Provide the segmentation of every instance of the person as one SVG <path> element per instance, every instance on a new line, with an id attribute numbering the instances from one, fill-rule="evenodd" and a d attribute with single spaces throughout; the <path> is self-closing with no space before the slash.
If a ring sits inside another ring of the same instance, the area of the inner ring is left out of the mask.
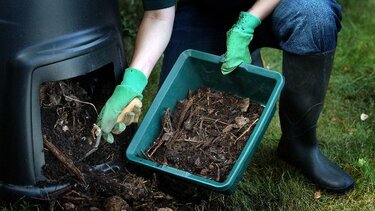
<path id="1" fill-rule="evenodd" d="M 320 151 L 317 138 L 316 127 L 322 108 L 332 68 L 338 33 L 341 27 L 340 22 L 342 17 L 340 5 L 334 0 L 317 0 L 313 1 L 297 0 L 259 0 L 255 1 L 237 0 L 228 1 L 220 0 L 215 1 L 205 0 L 179 0 L 177 4 L 174 0 L 143 0 L 144 14 L 137 36 L 133 58 L 124 75 L 124 80 L 116 88 L 99 115 L 98 124 L 102 129 L 104 138 L 110 142 L 114 142 L 110 131 L 122 132 L 126 126 L 116 123 L 116 118 L 122 110 L 134 98 L 142 99 L 142 92 L 147 83 L 147 79 L 160 56 L 164 53 L 163 64 L 160 76 L 160 84 L 164 81 L 180 53 L 187 49 L 194 49 L 218 55 L 224 55 L 224 62 L 221 68 L 222 74 L 230 74 L 239 64 L 252 62 L 252 58 L 259 57 L 259 48 L 264 47 L 272 47 L 283 51 L 282 70 L 285 79 L 285 85 L 280 96 L 279 107 L 279 114 L 282 134 L 277 149 L 277 155 L 283 160 L 299 169 L 304 175 L 319 187 L 331 192 L 340 194 L 345 193 L 353 188 L 355 183 L 351 177 L 339 167 L 323 155 Z M 253 63 L 262 64 L 258 59 L 254 59 Z"/>

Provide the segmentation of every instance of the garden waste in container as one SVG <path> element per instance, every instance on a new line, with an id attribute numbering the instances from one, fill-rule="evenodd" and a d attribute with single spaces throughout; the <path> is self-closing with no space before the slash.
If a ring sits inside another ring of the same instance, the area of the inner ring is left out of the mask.
<path id="1" fill-rule="evenodd" d="M 132 140 L 126 152 L 127 158 L 132 162 L 141 166 L 167 174 L 171 175 L 194 184 L 206 187 L 216 191 L 230 193 L 234 191 L 236 186 L 243 174 L 254 152 L 261 140 L 275 112 L 278 99 L 284 83 L 284 78 L 280 73 L 248 64 L 242 64 L 234 71 L 231 74 L 223 75 L 220 70 L 222 62 L 222 57 L 194 50 L 185 50 L 179 57 L 159 91 Z M 247 141 L 245 146 L 225 181 L 219 182 L 195 175 L 183 170 L 156 163 L 146 158 L 144 154 L 158 136 L 161 130 L 161 122 L 164 112 L 167 108 L 173 109 L 177 102 L 186 98 L 189 90 L 194 91 L 201 87 L 207 87 L 218 91 L 225 92 L 241 97 L 247 97 L 265 107 L 264 108 L 258 122 Z"/>

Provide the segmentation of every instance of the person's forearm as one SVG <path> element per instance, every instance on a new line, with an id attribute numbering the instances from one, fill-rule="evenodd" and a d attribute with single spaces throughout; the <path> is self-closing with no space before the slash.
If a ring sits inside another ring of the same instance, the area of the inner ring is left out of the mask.
<path id="1" fill-rule="evenodd" d="M 279 0 L 257 0 L 256 2 L 247 12 L 251 13 L 251 14 L 256 16 L 261 20 L 262 20 L 268 16 L 274 9 L 278 4 L 281 1 Z"/>
<path id="2" fill-rule="evenodd" d="M 175 12 L 175 6 L 169 8 L 158 10 L 150 11 L 146 11 L 143 18 L 137 34 L 134 54 L 131 62 L 129 67 L 135 68 L 142 71 L 148 78 L 156 63 L 164 51 L 169 41 L 171 36 Z"/>

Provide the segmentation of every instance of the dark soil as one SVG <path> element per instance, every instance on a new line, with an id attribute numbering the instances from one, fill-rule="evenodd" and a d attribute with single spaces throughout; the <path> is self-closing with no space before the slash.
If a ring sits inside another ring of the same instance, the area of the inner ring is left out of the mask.
<path id="1" fill-rule="evenodd" d="M 189 98 L 178 102 L 172 114 L 168 108 L 166 111 L 162 123 L 162 132 L 154 143 L 147 152 L 148 158 L 160 164 L 172 166 L 176 168 L 220 182 L 225 180 L 240 154 L 258 120 L 263 109 L 258 103 L 251 102 L 248 98 L 242 99 L 229 94 L 216 91 L 209 88 L 200 88 L 194 93 L 189 93 Z"/>
<path id="2" fill-rule="evenodd" d="M 114 80 L 105 71 L 77 78 L 61 81 L 44 83 L 40 90 L 42 129 L 44 141 L 50 143 L 58 149 L 63 157 L 69 160 L 64 163 L 45 145 L 45 156 L 46 164 L 43 169 L 43 173 L 48 179 L 48 183 L 56 183 L 67 182 L 71 185 L 64 193 L 57 195 L 51 195 L 40 201 L 45 209 L 84 210 L 188 210 L 204 209 L 215 210 L 224 207 L 224 195 L 207 190 L 164 175 L 160 175 L 130 164 L 125 158 L 125 151 L 136 129 L 136 125 L 132 125 L 121 135 L 115 136 L 115 144 L 109 144 L 102 140 L 97 151 L 84 160 L 78 161 L 95 145 L 95 138 L 91 131 L 100 110 L 114 89 Z M 148 153 L 151 158 L 165 164 L 171 165 L 218 181 L 223 181 L 235 162 L 249 135 L 262 109 L 259 105 L 225 94 L 206 89 L 202 89 L 194 95 L 177 106 L 172 116 L 166 116 L 163 121 L 163 131 L 159 139 L 164 143 L 155 148 L 150 149 Z M 77 169 L 79 173 L 72 171 L 72 167 Z M 178 125 L 174 129 L 171 125 Z"/>

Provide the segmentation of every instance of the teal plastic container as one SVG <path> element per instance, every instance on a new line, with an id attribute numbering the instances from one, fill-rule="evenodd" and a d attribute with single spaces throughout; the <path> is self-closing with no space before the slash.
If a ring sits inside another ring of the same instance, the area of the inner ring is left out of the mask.
<path id="1" fill-rule="evenodd" d="M 126 152 L 127 158 L 132 162 L 153 170 L 165 173 L 195 184 L 209 188 L 216 191 L 230 193 L 234 191 L 237 184 L 241 178 L 248 165 L 249 161 L 262 138 L 276 110 L 276 104 L 284 83 L 284 78 L 280 73 L 247 64 L 243 64 L 230 74 L 226 75 L 222 75 L 220 69 L 222 62 L 222 57 L 194 50 L 185 50 L 179 57 L 158 93 L 133 138 Z M 188 97 L 188 90 L 194 91 L 200 87 L 209 87 L 218 91 L 227 92 L 240 97 L 248 97 L 253 101 L 257 102 L 265 107 L 255 128 L 248 139 L 246 144 L 235 164 L 224 182 L 219 182 L 195 175 L 183 170 L 172 167 L 159 164 L 147 159 L 144 154 L 158 136 L 161 130 L 161 120 L 165 110 L 169 107 L 172 111 L 177 102 Z"/>

